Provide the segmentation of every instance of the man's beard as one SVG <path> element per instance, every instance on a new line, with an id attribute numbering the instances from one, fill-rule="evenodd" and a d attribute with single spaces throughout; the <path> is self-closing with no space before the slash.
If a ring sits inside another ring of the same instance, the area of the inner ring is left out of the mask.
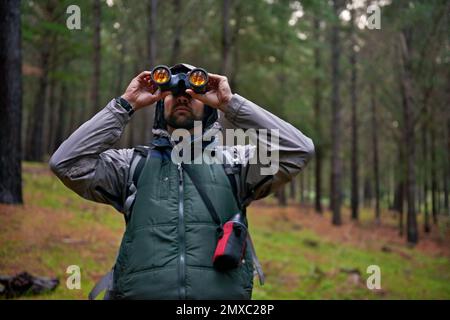
<path id="1" fill-rule="evenodd" d="M 179 116 L 174 113 L 176 113 L 176 109 L 182 105 L 175 105 L 172 111 L 166 119 L 167 124 L 173 128 L 180 128 L 189 130 L 193 128 L 194 126 L 194 121 L 200 121 L 203 119 L 197 119 L 192 112 L 192 110 L 188 113 L 182 116 Z"/>

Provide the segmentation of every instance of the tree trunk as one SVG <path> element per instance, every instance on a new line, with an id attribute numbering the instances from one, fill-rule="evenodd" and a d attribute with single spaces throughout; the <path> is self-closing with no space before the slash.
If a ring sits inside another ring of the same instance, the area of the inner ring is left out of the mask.
<path id="1" fill-rule="evenodd" d="M 124 92 L 126 88 L 124 88 L 124 80 L 125 64 L 125 60 L 127 52 L 126 47 L 127 49 L 127 44 L 126 39 L 123 39 L 122 43 L 122 47 L 120 49 L 120 58 L 118 66 L 117 73 L 116 85 L 114 91 L 114 95 L 118 96 Z"/>
<path id="2" fill-rule="evenodd" d="M 22 64 L 21 39 L 20 1 L 7 0 L 9 1 L 0 1 L 0 12 L 2 12 L 2 19 L 0 19 L 0 98 L 0 108 L 3 120 L 0 129 L 0 203 L 15 204 L 23 204 L 22 193 L 21 158 L 21 120 L 22 98 L 22 75 L 21 70 Z"/>
<path id="3" fill-rule="evenodd" d="M 427 134 L 426 125 L 425 122 L 422 126 L 422 148 L 423 160 L 422 158 L 423 166 L 423 187 L 424 221 L 424 231 L 428 234 L 430 231 L 429 211 L 428 202 L 428 160 L 428 156 Z"/>
<path id="4" fill-rule="evenodd" d="M 436 137 L 435 130 L 434 128 L 430 128 L 431 138 L 431 185 L 432 207 L 432 212 L 433 224 L 437 225 L 438 221 L 437 215 L 438 213 L 438 193 L 437 170 L 436 147 Z"/>
<path id="5" fill-rule="evenodd" d="M 371 182 L 369 177 L 367 175 L 364 180 L 363 189 L 363 198 L 364 206 L 368 207 L 372 205 L 373 195 Z"/>
<path id="6" fill-rule="evenodd" d="M 67 97 L 67 88 L 65 83 L 62 83 L 61 87 L 58 111 L 57 122 L 56 120 L 55 136 L 54 140 L 53 153 L 59 147 L 64 140 L 65 138 L 65 118 L 67 111 L 66 105 Z"/>
<path id="7" fill-rule="evenodd" d="M 56 101 L 57 83 L 56 78 L 52 77 L 50 81 L 49 96 L 49 100 L 47 112 L 48 120 L 48 127 L 47 142 L 45 145 L 47 154 L 53 154 L 54 139 L 56 123 L 57 119 L 56 118 L 58 110 Z"/>
<path id="8" fill-rule="evenodd" d="M 32 116 L 28 124 L 27 141 L 27 147 L 25 157 L 26 160 L 33 161 L 43 161 L 44 147 L 43 141 L 45 112 L 48 82 L 50 51 L 50 45 L 48 42 L 48 37 L 44 36 L 40 54 L 40 65 L 42 72 L 39 79 L 38 89 L 35 94 L 34 104 L 31 112 Z"/>
<path id="9" fill-rule="evenodd" d="M 182 26 L 181 21 L 182 23 L 182 19 L 175 19 L 174 24 L 174 32 L 172 46 L 171 58 L 170 59 L 172 65 L 178 63 L 179 55 L 180 57 L 181 46 L 181 42 Z M 174 12 L 178 15 L 182 14 L 181 13 L 181 0 L 173 0 L 173 6 Z"/>
<path id="10" fill-rule="evenodd" d="M 401 212 L 403 209 L 402 187 L 402 186 L 400 181 L 398 181 L 395 188 L 394 193 L 394 197 L 392 207 L 393 210 L 397 212 Z"/>
<path id="11" fill-rule="evenodd" d="M 289 184 L 290 188 L 290 199 L 294 200 L 295 202 L 297 191 L 297 178 L 299 177 L 294 177 Z"/>
<path id="12" fill-rule="evenodd" d="M 277 192 L 278 204 L 279 206 L 284 207 L 287 205 L 286 189 L 284 184 L 283 186 L 280 187 Z"/>
<path id="13" fill-rule="evenodd" d="M 148 27 L 147 34 L 148 32 L 147 55 L 148 62 L 153 68 L 157 63 L 157 28 L 158 6 L 158 0 L 148 0 Z M 140 110 L 141 115 L 140 115 L 142 123 L 141 127 L 142 129 L 141 135 L 142 139 L 140 142 L 142 144 L 148 144 L 152 138 L 152 131 L 151 124 L 154 117 L 154 107 L 144 108 L 145 109 Z M 136 138 L 134 134 L 133 137 Z"/>
<path id="14" fill-rule="evenodd" d="M 355 25 L 354 21 L 355 9 L 351 9 L 351 17 L 350 26 L 351 30 L 350 53 L 351 80 L 350 83 L 351 107 L 351 125 L 352 129 L 351 138 L 351 206 L 351 216 L 353 220 L 358 220 L 359 212 L 359 200 L 358 193 L 359 189 L 358 172 L 358 131 L 357 108 L 357 60 L 355 48 L 356 44 Z"/>
<path id="15" fill-rule="evenodd" d="M 415 144 L 414 121 L 414 115 L 412 79 L 412 74 L 409 47 L 410 49 L 409 37 L 410 33 L 404 30 L 400 33 L 401 61 L 402 59 L 401 72 L 401 90 L 403 98 L 403 105 L 404 135 L 403 139 L 406 150 L 406 164 L 407 168 L 406 177 L 406 196 L 408 208 L 407 215 L 407 241 L 415 245 L 418 241 L 417 221 L 415 205 L 415 187 L 416 183 L 415 176 Z"/>
<path id="16" fill-rule="evenodd" d="M 341 177 L 341 173 L 342 169 L 340 153 L 341 143 L 341 114 L 340 91 L 340 83 L 341 79 L 340 72 L 340 65 L 339 61 L 341 48 L 340 49 L 339 22 L 340 0 L 334 0 L 333 3 L 334 15 L 336 20 L 333 24 L 331 32 L 331 58 L 332 80 L 332 91 L 331 96 L 332 118 L 331 128 L 332 144 L 332 148 L 331 179 L 331 195 L 330 195 L 332 214 L 332 223 L 335 225 L 341 225 L 341 203 L 342 199 L 341 194 L 342 190 Z"/>
<path id="17" fill-rule="evenodd" d="M 315 209 L 317 213 L 322 213 L 323 210 L 321 201 L 322 193 L 322 129 L 321 116 L 322 94 L 320 71 L 321 71 L 321 52 L 319 46 L 314 47 L 314 67 L 316 75 L 314 79 L 314 106 L 315 128 L 317 137 L 315 143 Z M 320 20 L 316 17 L 314 17 L 314 37 L 318 42 L 320 38 Z"/>
<path id="18" fill-rule="evenodd" d="M 148 63 L 154 68 L 156 61 L 156 52 L 157 47 L 156 36 L 157 32 L 156 31 L 157 9 L 158 0 L 148 0 L 148 44 L 147 48 L 148 52 Z"/>
<path id="19" fill-rule="evenodd" d="M 305 198 L 305 179 L 304 174 L 300 174 L 300 203 L 303 204 L 304 204 Z"/>
<path id="20" fill-rule="evenodd" d="M 95 114 L 100 107 L 100 94 L 101 60 L 101 0 L 93 0 L 93 15 L 94 19 L 93 32 L 93 71 L 91 93 L 91 115 Z"/>
<path id="21" fill-rule="evenodd" d="M 444 177 L 443 175 L 444 181 L 444 203 L 447 214 L 450 216 L 449 192 L 450 169 L 450 114 L 448 111 L 447 113 L 446 134 L 445 139 L 446 137 L 446 142 L 444 139 L 444 147 L 446 150 L 446 157 L 444 161 Z M 450 93 L 448 92 L 450 88 L 447 88 L 447 96 L 450 97 Z M 448 83 L 450 79 L 447 78 Z"/>
<path id="22" fill-rule="evenodd" d="M 230 18 L 231 7 L 232 5 L 232 0 L 223 0 L 222 5 L 222 57 L 220 73 L 228 77 L 231 77 L 231 55 L 232 57 L 231 48 L 232 44 L 231 41 Z"/>
<path id="23" fill-rule="evenodd" d="M 380 211 L 380 187 L 379 166 L 378 143 L 378 133 L 377 131 L 378 127 L 377 122 L 376 103 L 375 98 L 376 100 L 374 84 L 371 84 L 371 99 L 372 133 L 372 137 L 373 159 L 373 169 L 375 189 L 375 221 L 378 226 L 381 222 Z"/>

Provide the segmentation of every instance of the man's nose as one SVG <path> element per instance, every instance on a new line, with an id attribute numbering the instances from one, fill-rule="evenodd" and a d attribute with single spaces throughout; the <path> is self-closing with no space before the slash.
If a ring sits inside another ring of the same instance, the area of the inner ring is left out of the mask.
<path id="1" fill-rule="evenodd" d="M 189 103 L 190 99 L 190 96 L 182 95 L 180 95 L 176 97 L 176 99 L 177 103 L 181 104 L 185 104 Z"/>

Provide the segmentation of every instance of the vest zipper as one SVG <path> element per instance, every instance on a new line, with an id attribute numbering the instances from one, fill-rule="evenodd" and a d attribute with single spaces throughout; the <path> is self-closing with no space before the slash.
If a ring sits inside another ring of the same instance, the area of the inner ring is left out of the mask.
<path id="1" fill-rule="evenodd" d="M 178 164 L 179 184 L 179 199 L 178 203 L 179 207 L 178 233 L 180 254 L 179 257 L 179 299 L 186 299 L 186 291 L 185 287 L 186 283 L 185 250 L 185 234 L 184 211 L 184 207 L 183 172 L 181 164 Z"/>

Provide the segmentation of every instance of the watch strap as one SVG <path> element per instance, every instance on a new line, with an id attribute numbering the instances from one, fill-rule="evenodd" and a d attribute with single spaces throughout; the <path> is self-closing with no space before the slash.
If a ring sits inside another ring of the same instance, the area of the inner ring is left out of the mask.
<path id="1" fill-rule="evenodd" d="M 121 97 L 117 97 L 119 98 L 116 98 L 116 103 L 118 104 L 127 111 L 130 116 L 133 114 L 135 110 L 133 108 L 129 102 L 125 99 Z"/>

